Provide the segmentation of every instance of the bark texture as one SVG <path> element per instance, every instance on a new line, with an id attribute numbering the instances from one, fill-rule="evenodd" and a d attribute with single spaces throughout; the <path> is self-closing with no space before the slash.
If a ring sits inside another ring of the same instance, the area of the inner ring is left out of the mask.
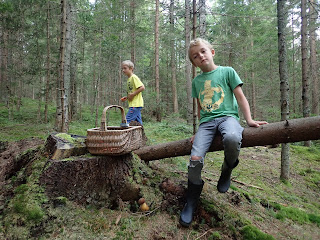
<path id="1" fill-rule="evenodd" d="M 118 207 L 120 201 L 137 200 L 139 197 L 140 189 L 137 184 L 129 180 L 131 176 L 133 166 L 132 161 L 132 153 L 120 156 L 103 156 L 89 158 L 85 157 L 81 157 L 70 160 L 49 160 L 45 169 L 40 177 L 40 183 L 45 186 L 47 195 L 51 198 L 56 198 L 62 196 L 66 197 L 70 200 L 83 204 L 91 204 L 103 206 L 111 208 Z"/>
<path id="2" fill-rule="evenodd" d="M 245 128 L 243 134 L 242 147 L 262 146 L 282 143 L 297 142 L 309 140 L 315 140 L 320 139 L 320 115 L 315 117 L 303 118 L 283 121 L 260 126 L 259 128 Z M 182 140 L 160 144 L 158 145 L 143 147 L 134 152 L 144 161 L 149 161 L 172 157 L 182 156 L 190 154 L 192 145 L 189 138 Z M 221 136 L 217 136 L 214 140 L 209 150 L 209 152 L 223 150 L 223 144 L 222 146 Z"/>

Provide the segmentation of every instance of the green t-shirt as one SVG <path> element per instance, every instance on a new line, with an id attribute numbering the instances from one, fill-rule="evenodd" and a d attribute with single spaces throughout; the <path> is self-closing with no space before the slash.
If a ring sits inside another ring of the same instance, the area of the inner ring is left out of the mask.
<path id="1" fill-rule="evenodd" d="M 134 74 L 132 74 L 132 76 L 128 78 L 127 83 L 127 90 L 128 94 L 131 93 L 132 93 L 137 90 L 137 89 L 143 85 L 143 84 L 139 78 L 139 77 Z M 128 101 L 129 107 L 143 107 L 144 105 L 143 97 L 142 96 L 142 91 L 135 96 L 134 97 L 132 101 Z"/>
<path id="2" fill-rule="evenodd" d="M 218 68 L 210 72 L 205 72 L 195 77 L 192 82 L 192 98 L 198 98 L 202 109 L 200 111 L 200 123 L 207 122 L 219 117 L 230 116 L 234 117 L 239 120 L 238 105 L 235 97 L 233 91 L 238 85 L 242 85 L 243 83 L 238 75 L 235 70 L 231 67 L 227 67 L 219 66 Z"/>

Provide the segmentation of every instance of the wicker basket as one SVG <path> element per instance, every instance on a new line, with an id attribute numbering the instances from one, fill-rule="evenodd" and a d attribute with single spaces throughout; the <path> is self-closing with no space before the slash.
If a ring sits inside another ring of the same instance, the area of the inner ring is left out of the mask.
<path id="1" fill-rule="evenodd" d="M 86 145 L 89 152 L 94 155 L 122 155 L 134 151 L 142 146 L 142 126 L 129 126 L 126 121 L 124 109 L 120 106 L 115 105 L 111 105 L 104 108 L 102 115 L 101 122 L 101 127 L 97 128 L 87 129 Z M 115 126 L 106 126 L 106 111 L 114 107 L 118 107 L 121 111 L 122 117 L 122 122 L 119 127 Z"/>

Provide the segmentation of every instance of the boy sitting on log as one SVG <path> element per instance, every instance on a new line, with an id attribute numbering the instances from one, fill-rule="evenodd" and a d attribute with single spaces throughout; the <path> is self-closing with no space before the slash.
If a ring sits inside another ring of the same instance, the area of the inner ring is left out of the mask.
<path id="1" fill-rule="evenodd" d="M 201 69 L 202 73 L 194 78 L 192 82 L 192 97 L 197 99 L 198 110 L 199 126 L 197 133 L 192 138 L 193 143 L 190 160 L 188 168 L 188 187 L 186 203 L 180 215 L 180 224 L 187 228 L 191 223 L 204 183 L 201 177 L 201 173 L 204 163 L 204 158 L 217 132 L 221 133 L 224 147 L 224 161 L 217 187 L 219 192 L 224 193 L 230 188 L 230 179 L 232 170 L 237 166 L 239 162 L 238 158 L 241 144 L 243 128 L 239 123 L 238 105 L 239 106 L 249 127 L 257 127 L 268 122 L 262 121 L 256 121 L 252 119 L 249 105 L 241 87 L 243 83 L 234 69 L 230 67 L 219 66 L 215 65 L 213 59 L 215 51 L 209 42 L 200 38 L 198 38 L 190 42 L 189 51 L 189 58 L 193 65 Z"/>

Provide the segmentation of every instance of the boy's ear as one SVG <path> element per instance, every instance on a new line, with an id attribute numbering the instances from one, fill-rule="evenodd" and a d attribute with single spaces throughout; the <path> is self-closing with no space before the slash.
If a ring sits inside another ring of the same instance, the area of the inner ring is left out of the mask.
<path id="1" fill-rule="evenodd" d="M 216 55 L 215 54 L 215 50 L 213 49 L 210 51 L 212 52 L 212 56 Z"/>

